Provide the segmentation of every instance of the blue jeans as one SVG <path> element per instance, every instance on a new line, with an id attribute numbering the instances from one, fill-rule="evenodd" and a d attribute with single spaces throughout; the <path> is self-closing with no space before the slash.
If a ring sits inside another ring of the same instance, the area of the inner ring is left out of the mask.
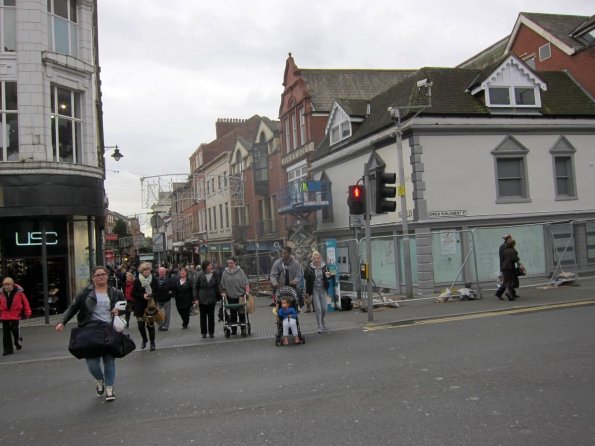
<path id="1" fill-rule="evenodd" d="M 112 386 L 114 385 L 116 370 L 115 359 L 112 355 L 106 355 L 102 357 L 90 358 L 86 358 L 86 362 L 88 369 L 93 376 L 97 380 L 104 380 L 105 386 Z M 104 371 L 102 371 L 100 364 L 100 359 L 103 359 Z"/>

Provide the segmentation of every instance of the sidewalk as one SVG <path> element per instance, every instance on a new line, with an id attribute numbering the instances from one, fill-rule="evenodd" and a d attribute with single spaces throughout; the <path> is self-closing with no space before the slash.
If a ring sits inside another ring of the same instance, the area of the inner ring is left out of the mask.
<path id="1" fill-rule="evenodd" d="M 486 312 L 503 311 L 517 308 L 542 306 L 579 301 L 592 301 L 595 305 L 595 278 L 581 279 L 579 286 L 564 286 L 546 289 L 535 285 L 521 287 L 518 291 L 520 299 L 513 301 L 501 301 L 494 296 L 494 289 L 482 290 L 483 300 L 463 301 L 452 300 L 445 303 L 435 303 L 435 298 L 404 300 L 399 301 L 400 308 L 383 307 L 374 309 L 370 323 L 368 313 L 355 309 L 348 311 L 332 311 L 327 314 L 326 322 L 331 333 L 349 329 L 363 329 L 370 326 Z M 234 336 L 228 339 L 224 338 L 222 322 L 216 325 L 215 339 L 201 339 L 198 316 L 191 317 L 189 328 L 184 331 L 181 327 L 181 320 L 172 301 L 172 315 L 170 329 L 166 332 L 158 332 L 156 337 L 157 349 L 204 345 L 215 343 L 243 342 L 268 339 L 273 346 L 276 329 L 275 320 L 270 303 L 270 297 L 260 296 L 256 298 L 256 313 L 249 316 L 251 325 L 251 333 L 248 337 Z M 24 338 L 24 349 L 6 358 L 0 359 L 0 364 L 7 362 L 69 357 L 67 349 L 70 329 L 77 321 L 71 320 L 63 333 L 57 333 L 53 327 L 61 319 L 61 315 L 52 315 L 50 319 L 50 325 L 46 325 L 43 317 L 26 320 L 22 324 L 22 334 Z M 314 313 L 301 313 L 299 317 L 302 332 L 306 338 L 324 336 L 317 333 L 317 326 Z M 140 345 L 140 336 L 132 318 L 131 336 Z M 386 296 L 398 300 L 400 296 Z"/>

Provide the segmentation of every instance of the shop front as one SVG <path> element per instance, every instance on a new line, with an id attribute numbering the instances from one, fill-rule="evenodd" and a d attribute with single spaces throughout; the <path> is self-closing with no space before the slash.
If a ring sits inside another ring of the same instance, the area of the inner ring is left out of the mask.
<path id="1" fill-rule="evenodd" d="M 63 312 L 71 302 L 76 293 L 89 284 L 92 266 L 105 263 L 103 240 L 105 201 L 102 178 L 98 177 L 88 177 L 72 175 L 13 175 L 0 175 L 0 264 L 0 277 L 11 277 L 24 288 L 35 315 L 45 315 L 48 322 L 50 314 Z"/>

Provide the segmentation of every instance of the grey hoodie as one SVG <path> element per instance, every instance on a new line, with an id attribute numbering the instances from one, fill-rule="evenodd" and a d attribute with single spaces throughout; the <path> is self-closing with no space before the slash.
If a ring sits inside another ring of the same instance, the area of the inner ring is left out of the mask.
<path id="1" fill-rule="evenodd" d="M 242 267 L 236 265 L 236 267 L 232 270 L 228 267 L 226 267 L 223 273 L 221 281 L 221 288 L 224 290 L 228 297 L 235 298 L 239 297 L 245 294 L 247 285 L 249 284 L 248 279 L 246 275 L 241 268 Z"/>

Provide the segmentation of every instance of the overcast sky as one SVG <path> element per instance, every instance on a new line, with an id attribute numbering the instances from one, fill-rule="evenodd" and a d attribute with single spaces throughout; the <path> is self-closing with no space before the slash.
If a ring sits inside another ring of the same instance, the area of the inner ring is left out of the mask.
<path id="1" fill-rule="evenodd" d="M 455 1 L 435 0 L 308 0 L 294 4 L 277 0 L 99 0 L 99 53 L 103 93 L 105 145 L 119 145 L 124 158 L 118 162 L 107 156 L 106 188 L 111 210 L 128 216 L 146 212 L 147 199 L 141 198 L 141 177 L 191 172 L 188 158 L 199 145 L 215 139 L 215 123 L 218 118 L 248 118 L 256 114 L 277 120 L 286 58 L 290 51 L 299 68 L 418 68 L 426 66 L 455 66 L 512 32 L 519 11 L 591 16 L 595 10 L 593 0 L 459 0 Z"/>

